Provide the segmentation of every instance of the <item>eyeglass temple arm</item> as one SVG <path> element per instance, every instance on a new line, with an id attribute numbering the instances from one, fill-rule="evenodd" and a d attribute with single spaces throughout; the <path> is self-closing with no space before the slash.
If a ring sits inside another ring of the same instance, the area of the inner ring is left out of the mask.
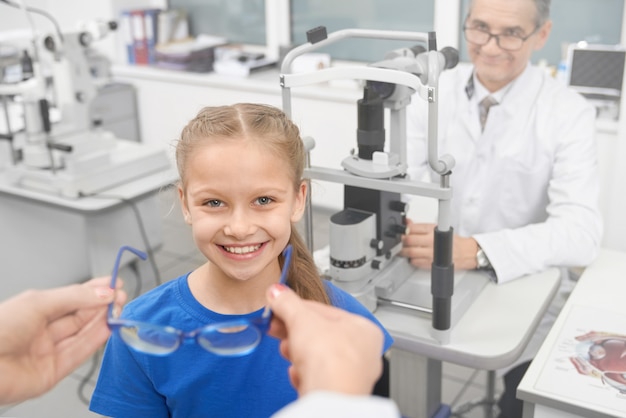
<path id="1" fill-rule="evenodd" d="M 284 260 L 280 278 L 279 283 L 282 284 L 286 284 L 288 271 L 290 264 L 293 250 L 292 245 L 288 245 L 283 252 Z"/>
<path id="2" fill-rule="evenodd" d="M 111 276 L 111 280 L 110 287 L 114 290 L 116 282 L 121 259 L 122 256 L 125 251 L 129 251 L 131 252 L 143 260 L 147 260 L 147 254 L 144 252 L 130 246 L 124 246 L 120 247 L 117 254 L 116 259 L 113 270 Z"/>
<path id="3" fill-rule="evenodd" d="M 280 278 L 279 283 L 282 284 L 286 284 L 288 272 L 292 256 L 293 248 L 291 244 L 284 249 L 283 254 L 284 260 Z M 266 305 L 261 317 L 269 322 L 269 320 L 271 317 L 271 309 Z"/>
<path id="4" fill-rule="evenodd" d="M 120 247 L 118 251 L 111 276 L 110 288 L 115 290 L 118 273 L 121 259 L 122 256 L 125 251 L 129 251 L 131 252 L 143 260 L 147 260 L 147 254 L 144 252 L 130 246 L 124 246 Z M 115 301 L 110 303 L 108 311 L 108 317 L 111 317 Z"/>

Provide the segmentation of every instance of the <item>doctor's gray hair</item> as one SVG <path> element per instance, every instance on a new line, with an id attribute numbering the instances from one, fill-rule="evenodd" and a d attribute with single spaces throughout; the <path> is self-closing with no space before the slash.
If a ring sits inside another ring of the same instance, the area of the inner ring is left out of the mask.
<path id="1" fill-rule="evenodd" d="M 551 0 L 534 0 L 536 5 L 537 11 L 536 23 L 537 27 L 541 27 L 545 22 L 549 20 L 550 16 L 550 4 Z"/>
<path id="2" fill-rule="evenodd" d="M 550 19 L 550 6 L 551 0 L 531 0 L 535 3 L 537 11 L 537 15 L 535 21 L 536 27 L 539 28 Z M 474 0 L 470 0 L 468 11 L 468 16 L 469 16 Z M 518 1 L 520 0 L 513 0 Z"/>

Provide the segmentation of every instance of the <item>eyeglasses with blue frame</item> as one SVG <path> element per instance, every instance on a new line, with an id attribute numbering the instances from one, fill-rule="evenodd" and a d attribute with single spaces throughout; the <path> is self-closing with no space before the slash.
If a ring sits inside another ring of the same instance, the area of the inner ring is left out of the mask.
<path id="1" fill-rule="evenodd" d="M 114 302 L 109 305 L 107 323 L 112 332 L 117 333 L 124 342 L 135 351 L 155 355 L 166 356 L 177 350 L 185 340 L 194 341 L 207 351 L 220 356 L 244 356 L 254 351 L 267 331 L 271 320 L 271 311 L 267 305 L 259 317 L 253 318 L 244 318 L 212 324 L 189 332 L 184 331 L 168 326 L 153 324 L 114 317 Z M 121 259 L 125 251 L 129 251 L 143 260 L 147 259 L 147 254 L 130 246 L 122 246 L 118 252 L 112 273 L 110 288 L 115 289 L 116 282 Z M 283 252 L 283 265 L 279 282 L 285 285 L 292 254 L 292 246 L 288 245 Z"/>

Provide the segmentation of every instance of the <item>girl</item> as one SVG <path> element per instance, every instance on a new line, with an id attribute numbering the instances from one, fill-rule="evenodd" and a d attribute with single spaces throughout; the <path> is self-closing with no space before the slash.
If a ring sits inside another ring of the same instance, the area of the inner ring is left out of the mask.
<path id="1" fill-rule="evenodd" d="M 184 219 L 190 225 L 195 243 L 208 261 L 195 270 L 148 292 L 128 304 L 123 313 L 122 318 L 170 326 L 186 331 L 198 329 L 212 323 L 259 317 L 264 308 L 266 288 L 279 280 L 283 251 L 289 243 L 293 246 L 293 254 L 286 284 L 304 298 L 330 304 L 367 317 L 382 327 L 369 311 L 350 295 L 321 278 L 309 252 L 295 228 L 305 209 L 307 183 L 302 179 L 305 153 L 298 129 L 278 108 L 255 104 L 238 104 L 231 106 L 204 108 L 183 130 L 176 148 L 176 160 L 180 178 L 178 189 Z M 90 409 L 100 414 L 117 417 L 267 417 L 298 397 L 289 380 L 289 363 L 279 354 L 279 341 L 264 336 L 255 350 L 244 356 L 221 356 L 205 350 L 191 339 L 166 357 L 134 351 L 114 332 L 107 345 Z M 393 340 L 384 329 L 386 351 Z"/>

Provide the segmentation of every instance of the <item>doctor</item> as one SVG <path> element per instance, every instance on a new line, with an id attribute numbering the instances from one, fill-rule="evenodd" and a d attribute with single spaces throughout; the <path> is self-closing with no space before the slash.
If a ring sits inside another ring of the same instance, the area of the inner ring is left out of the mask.
<path id="1" fill-rule="evenodd" d="M 495 280 L 501 283 L 554 266 L 585 266 L 595 258 L 601 241 L 602 223 L 598 203 L 599 185 L 594 137 L 595 111 L 585 99 L 554 80 L 543 70 L 528 63 L 533 51 L 542 49 L 553 25 L 549 17 L 550 0 L 472 0 L 462 29 L 466 40 L 471 63 L 442 73 L 439 84 L 439 134 L 440 154 L 451 154 L 457 160 L 450 179 L 453 191 L 452 206 L 452 222 L 455 233 L 453 259 L 456 269 L 483 269 L 491 271 Z M 521 417 L 521 402 L 515 399 L 515 389 L 574 283 L 564 276 L 560 292 L 516 367 L 505 375 L 505 392 L 499 403 L 504 418 Z M 414 99 L 408 110 L 408 161 L 412 178 L 422 178 L 427 171 L 425 102 Z M 433 255 L 433 224 L 412 222 L 403 238 L 403 254 L 417 267 L 430 268 Z"/>

